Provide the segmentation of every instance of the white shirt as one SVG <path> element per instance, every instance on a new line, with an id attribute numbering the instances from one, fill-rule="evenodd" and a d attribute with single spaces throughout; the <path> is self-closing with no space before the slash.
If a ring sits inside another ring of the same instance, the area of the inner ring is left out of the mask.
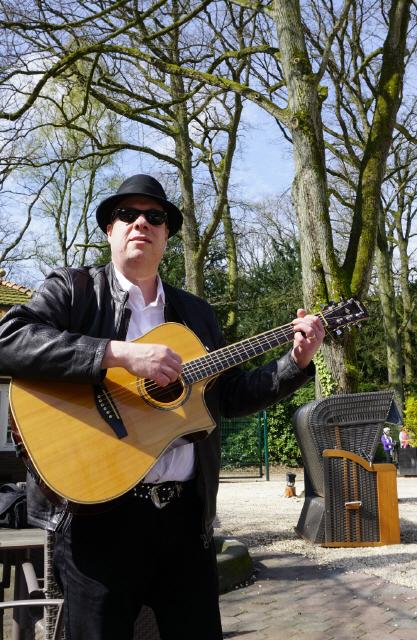
<path id="1" fill-rule="evenodd" d="M 165 295 L 160 277 L 157 274 L 157 292 L 155 300 L 146 305 L 140 287 L 132 283 L 119 271 L 114 267 L 116 277 L 122 289 L 130 294 L 126 306 L 131 310 L 131 314 L 126 340 L 132 340 L 136 339 L 165 321 L 164 315 Z M 167 481 L 184 481 L 194 477 L 195 458 L 194 445 L 183 438 L 178 438 L 170 446 L 144 478 L 143 481 L 147 483 L 161 483 Z"/>

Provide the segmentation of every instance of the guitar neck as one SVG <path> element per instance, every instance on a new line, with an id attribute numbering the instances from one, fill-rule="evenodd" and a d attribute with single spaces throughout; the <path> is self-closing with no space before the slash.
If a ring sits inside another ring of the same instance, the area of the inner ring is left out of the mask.
<path id="1" fill-rule="evenodd" d="M 294 330 L 292 322 L 274 329 L 270 330 L 251 338 L 245 339 L 232 345 L 221 348 L 184 364 L 182 378 L 186 385 L 214 377 L 224 371 L 284 344 L 291 342 L 294 337 Z M 315 315 L 326 329 L 326 333 L 340 335 L 344 327 L 350 328 L 369 317 L 365 306 L 353 297 L 348 300 L 343 300 L 337 304 L 332 302 Z"/>
<path id="2" fill-rule="evenodd" d="M 234 366 L 250 360 L 255 357 L 282 345 L 291 342 L 294 337 L 294 331 L 291 323 L 268 331 L 251 338 L 245 339 L 232 345 L 221 348 L 184 364 L 182 377 L 185 384 L 190 384 L 213 377 Z"/>

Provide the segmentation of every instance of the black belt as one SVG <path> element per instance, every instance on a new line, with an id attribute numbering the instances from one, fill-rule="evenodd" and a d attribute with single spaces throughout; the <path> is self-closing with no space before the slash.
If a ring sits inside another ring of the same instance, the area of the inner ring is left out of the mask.
<path id="1" fill-rule="evenodd" d="M 176 481 L 171 481 L 158 484 L 140 483 L 133 489 L 133 495 L 140 500 L 150 500 L 156 508 L 161 509 L 183 496 L 185 491 L 193 484 L 193 481 L 182 482 Z"/>

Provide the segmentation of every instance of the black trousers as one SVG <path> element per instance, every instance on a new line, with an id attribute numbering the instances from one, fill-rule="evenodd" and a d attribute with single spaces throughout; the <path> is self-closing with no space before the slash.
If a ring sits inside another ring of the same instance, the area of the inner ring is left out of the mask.
<path id="1" fill-rule="evenodd" d="M 385 452 L 386 462 L 391 463 L 393 462 L 393 456 L 392 451 L 388 450 L 386 450 L 385 449 L 384 454 Z"/>
<path id="2" fill-rule="evenodd" d="M 157 509 L 151 501 L 133 497 L 125 498 L 111 511 L 92 516 L 75 516 L 67 532 L 57 534 L 54 556 L 57 579 L 64 593 L 66 640 L 132 640 L 134 624 L 143 603 L 154 609 L 162 640 L 221 640 L 222 635 L 218 599 L 218 579 L 214 544 L 205 549 L 200 535 L 202 522 L 201 505 L 192 490 L 161 509 Z"/>

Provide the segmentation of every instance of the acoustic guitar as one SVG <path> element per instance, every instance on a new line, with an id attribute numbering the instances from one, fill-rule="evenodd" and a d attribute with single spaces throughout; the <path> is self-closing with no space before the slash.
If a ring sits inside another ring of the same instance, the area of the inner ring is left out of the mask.
<path id="1" fill-rule="evenodd" d="M 183 362 L 182 376 L 174 383 L 161 388 L 151 380 L 137 378 L 122 368 L 110 368 L 102 384 L 96 385 L 14 378 L 10 386 L 10 404 L 17 431 L 17 438 L 26 457 L 44 484 L 57 495 L 74 503 L 89 504 L 109 501 L 125 493 L 140 481 L 172 443 L 179 437 L 198 432 L 210 433 L 216 426 L 204 403 L 204 391 L 207 383 L 229 368 L 291 341 L 295 335 L 291 323 L 208 353 L 194 332 L 179 323 L 166 323 L 156 327 L 136 341 L 140 343 L 156 343 L 166 345 L 181 355 Z M 368 317 L 366 310 L 360 302 L 353 299 L 330 305 L 317 314 L 328 333 L 340 333 L 343 326 L 354 325 Z"/>

